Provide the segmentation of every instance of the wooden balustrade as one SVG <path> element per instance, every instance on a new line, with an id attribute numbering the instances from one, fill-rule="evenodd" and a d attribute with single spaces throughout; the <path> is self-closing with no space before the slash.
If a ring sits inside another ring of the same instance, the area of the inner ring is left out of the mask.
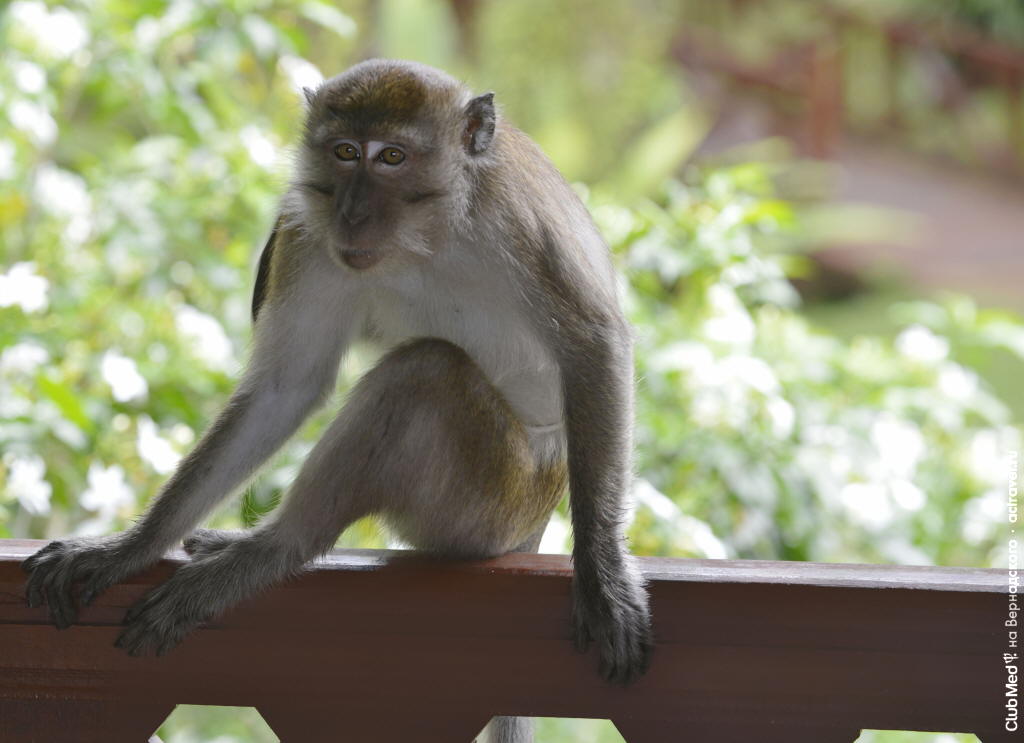
<path id="1" fill-rule="evenodd" d="M 862 728 L 975 732 L 984 743 L 1018 738 L 1005 730 L 1007 581 L 1005 570 L 647 558 L 641 561 L 651 592 L 657 643 L 650 673 L 628 688 L 607 685 L 595 673 L 596 656 L 574 652 L 568 636 L 571 565 L 565 556 L 515 554 L 482 563 L 438 562 L 405 552 L 336 551 L 303 576 L 231 611 L 164 657 L 132 658 L 112 646 L 125 609 L 167 576 L 184 557 L 178 553 L 151 570 L 111 589 L 67 631 L 48 625 L 44 611 L 25 606 L 20 562 L 44 543 L 0 540 L 0 741 L 7 743 L 126 743 L 146 741 L 178 703 L 255 706 L 284 743 L 470 741 L 492 714 L 610 718 L 629 743 L 708 742 L 851 743 Z"/>

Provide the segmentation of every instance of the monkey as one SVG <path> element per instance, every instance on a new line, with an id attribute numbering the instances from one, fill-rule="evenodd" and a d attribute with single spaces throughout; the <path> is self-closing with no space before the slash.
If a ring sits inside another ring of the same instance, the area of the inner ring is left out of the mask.
<path id="1" fill-rule="evenodd" d="M 610 682 L 629 683 L 646 672 L 653 642 L 647 592 L 624 537 L 624 517 L 631 470 L 633 385 L 632 330 L 621 310 L 610 252 L 580 198 L 535 143 L 503 117 L 490 92 L 479 96 L 441 70 L 411 62 L 369 59 L 305 92 L 306 113 L 294 173 L 259 261 L 252 302 L 253 338 L 249 361 L 226 405 L 133 527 L 115 535 L 53 541 L 24 562 L 28 605 L 46 605 L 54 625 L 65 629 L 106 588 L 152 565 L 180 541 L 191 558 L 129 610 L 116 645 L 132 655 L 168 652 L 192 630 L 246 598 L 298 574 L 309 562 L 329 551 L 347 526 L 372 514 L 412 547 L 447 557 L 471 559 L 537 549 L 549 517 L 568 488 L 573 538 L 572 635 L 579 650 L 597 645 L 600 673 Z M 383 355 L 357 382 L 303 465 L 280 506 L 254 529 L 234 533 L 196 528 L 219 501 L 243 484 L 331 394 L 344 354 L 356 341 L 377 344 Z M 494 718 L 494 740 L 530 741 L 529 731 L 515 718 Z"/>

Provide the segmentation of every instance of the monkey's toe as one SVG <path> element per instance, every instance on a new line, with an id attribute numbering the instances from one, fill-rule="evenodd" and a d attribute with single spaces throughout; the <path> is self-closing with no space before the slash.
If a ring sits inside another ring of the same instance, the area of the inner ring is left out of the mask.
<path id="1" fill-rule="evenodd" d="M 199 614 L 188 602 L 186 596 L 177 585 L 165 583 L 151 592 L 127 612 L 124 620 L 125 628 L 115 642 L 115 646 L 125 651 L 132 656 L 140 656 L 152 653 L 163 655 L 178 645 L 187 634 L 203 623 L 207 616 Z"/>
<path id="2" fill-rule="evenodd" d="M 186 553 L 194 557 L 200 557 L 218 552 L 239 539 L 243 532 L 206 529 L 198 529 L 183 540 L 183 546 Z"/>

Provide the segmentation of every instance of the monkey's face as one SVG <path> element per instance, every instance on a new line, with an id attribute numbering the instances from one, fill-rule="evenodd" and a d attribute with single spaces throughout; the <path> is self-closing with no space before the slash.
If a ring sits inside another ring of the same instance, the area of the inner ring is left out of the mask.
<path id="1" fill-rule="evenodd" d="M 459 103 L 465 97 L 455 80 L 429 78 L 406 66 L 394 68 L 374 63 L 365 63 L 328 82 L 309 98 L 310 110 L 301 162 L 300 186 L 306 193 L 306 211 L 334 258 L 352 270 L 365 271 L 383 262 L 415 260 L 415 256 L 429 256 L 443 241 L 444 231 L 451 228 L 466 196 L 461 136 L 464 126 Z"/>

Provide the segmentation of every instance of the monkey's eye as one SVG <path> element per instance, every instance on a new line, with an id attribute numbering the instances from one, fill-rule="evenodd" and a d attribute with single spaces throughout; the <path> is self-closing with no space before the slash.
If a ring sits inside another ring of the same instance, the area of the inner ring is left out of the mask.
<path id="1" fill-rule="evenodd" d="M 340 160 L 347 161 L 352 161 L 358 159 L 360 155 L 358 148 L 351 143 L 343 142 L 334 147 L 334 153 Z"/>
<path id="2" fill-rule="evenodd" d="M 397 165 L 404 161 L 406 156 L 399 148 L 389 147 L 381 151 L 379 158 L 382 162 L 391 165 Z"/>

